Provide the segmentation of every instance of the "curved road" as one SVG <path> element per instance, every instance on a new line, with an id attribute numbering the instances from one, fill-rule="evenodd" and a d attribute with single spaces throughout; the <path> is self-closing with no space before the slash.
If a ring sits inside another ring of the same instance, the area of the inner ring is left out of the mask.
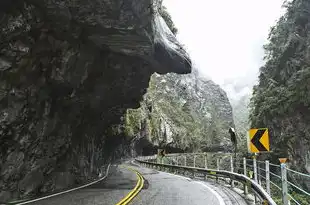
<path id="1" fill-rule="evenodd" d="M 183 205 L 201 205 L 205 204 L 216 205 L 245 205 L 247 204 L 242 197 L 228 188 L 209 182 L 203 182 L 154 170 L 128 164 L 124 166 L 129 166 L 142 174 L 145 180 L 144 186 L 140 193 L 129 203 L 132 205 L 170 205 L 174 204 Z M 112 205 L 116 204 L 126 196 L 137 184 L 137 177 L 135 173 L 122 166 L 112 166 L 108 178 L 105 180 L 89 187 L 76 191 L 47 199 L 33 203 L 35 205 Z"/>

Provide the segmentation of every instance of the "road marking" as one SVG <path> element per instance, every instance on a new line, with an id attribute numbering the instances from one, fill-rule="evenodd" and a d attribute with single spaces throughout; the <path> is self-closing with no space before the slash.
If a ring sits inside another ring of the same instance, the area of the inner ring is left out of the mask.
<path id="1" fill-rule="evenodd" d="M 57 193 L 47 196 L 39 198 L 24 202 L 16 204 L 17 205 L 22 205 L 31 203 L 39 201 L 45 199 L 49 198 L 63 194 L 71 192 L 77 190 L 87 187 L 103 180 L 106 178 L 109 172 L 110 166 L 112 164 L 109 164 L 106 172 L 106 175 L 98 180 L 95 181 L 88 184 L 77 187 L 72 189 Z"/>
<path id="2" fill-rule="evenodd" d="M 137 171 L 129 167 L 125 167 L 131 171 L 135 172 L 137 176 L 138 180 L 137 184 L 136 185 L 133 190 L 128 193 L 126 197 L 121 200 L 121 201 L 116 204 L 117 205 L 125 205 L 129 203 L 141 190 L 142 189 L 144 184 L 144 180 L 141 174 Z"/>
<path id="3" fill-rule="evenodd" d="M 193 181 L 194 182 L 203 186 L 209 190 L 217 199 L 219 201 L 219 205 L 225 205 L 224 199 L 213 189 L 208 186 L 202 182 L 194 181 L 191 179 L 187 177 L 179 175 L 177 175 L 170 173 L 159 171 L 158 172 L 169 175 L 180 178 Z"/>
<path id="4" fill-rule="evenodd" d="M 195 181 L 187 177 L 182 176 L 169 173 L 159 171 L 162 173 L 176 177 L 182 178 L 183 179 L 190 180 L 205 187 L 211 192 L 212 192 L 213 196 L 214 194 L 215 196 L 219 202 L 220 205 L 225 205 L 224 199 L 213 189 L 208 186 L 202 182 Z"/>
<path id="5" fill-rule="evenodd" d="M 217 199 L 218 200 L 220 205 L 225 205 L 224 199 L 213 189 L 205 184 L 206 183 L 196 181 L 194 182 L 203 186 L 209 190 Z"/>
<path id="6" fill-rule="evenodd" d="M 177 175 L 170 173 L 159 171 L 157 171 L 164 174 L 171 175 L 171 176 L 180 178 L 185 179 L 191 181 L 192 179 L 184 176 L 178 175 Z"/>

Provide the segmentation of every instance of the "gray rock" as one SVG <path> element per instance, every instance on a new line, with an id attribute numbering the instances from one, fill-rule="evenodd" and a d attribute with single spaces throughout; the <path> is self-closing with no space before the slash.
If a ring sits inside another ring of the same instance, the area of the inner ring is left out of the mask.
<path id="1" fill-rule="evenodd" d="M 24 196 L 28 195 L 30 193 L 37 193 L 35 192 L 39 190 L 38 189 L 43 183 L 44 178 L 43 174 L 40 170 L 36 169 L 38 170 L 34 170 L 29 173 L 19 182 L 18 187 L 19 192 Z"/>
<path id="2" fill-rule="evenodd" d="M 7 191 L 0 191 L 0 203 L 3 202 L 4 202 L 8 201 L 11 197 L 11 192 Z"/>
<path id="3" fill-rule="evenodd" d="M 24 159 L 24 153 L 22 152 L 14 151 L 10 153 L 7 158 L 6 162 L 8 165 L 12 165 L 12 166 L 16 167 L 21 165 Z"/>
<path id="4" fill-rule="evenodd" d="M 225 92 L 220 87 L 210 80 L 203 78 L 196 72 L 191 74 L 179 76 L 174 74 L 168 74 L 163 76 L 157 75 L 152 76 L 151 84 L 140 109 L 127 111 L 126 129 L 128 135 L 134 137 L 136 146 L 132 149 L 137 149 L 138 155 L 145 154 L 153 154 L 151 150 L 155 147 L 166 147 L 177 152 L 182 151 L 192 152 L 207 151 L 211 152 L 222 151 L 232 151 L 232 146 L 228 129 L 234 127 L 234 123 L 231 105 Z"/>
<path id="5" fill-rule="evenodd" d="M 0 70 L 3 71 L 7 70 L 7 69 L 11 68 L 12 64 L 12 63 L 6 60 L 0 58 Z"/>
<path id="6" fill-rule="evenodd" d="M 65 188 L 70 187 L 75 183 L 74 179 L 75 179 L 74 175 L 70 174 L 72 173 L 66 172 L 59 172 L 55 174 L 56 178 L 55 183 L 56 181 L 56 189 L 60 190 Z"/>
<path id="7" fill-rule="evenodd" d="M 96 175 L 96 170 L 109 162 L 110 159 L 116 160 L 121 155 L 128 154 L 127 142 L 124 136 L 111 131 L 111 127 L 121 124 L 121 118 L 128 108 L 138 108 L 147 89 L 151 75 L 155 72 L 163 74 L 173 72 L 184 74 L 191 72 L 191 64 L 189 57 L 163 20 L 158 11 L 161 6 L 161 0 L 148 0 L 144 1 L 134 0 L 25 0 L 16 1 L 2 0 L 0 4 L 0 43 L 1 69 L 0 84 L 0 159 L 2 167 L 1 172 L 5 178 L 0 177 L 0 182 L 2 190 L 22 190 L 13 194 L 24 196 L 28 194 L 36 194 L 39 187 L 41 191 L 48 191 L 58 187 L 55 175 L 59 171 L 73 175 L 80 183 Z M 8 158 L 24 161 L 22 168 L 17 169 L 15 164 L 5 164 Z M 84 165 L 79 163 L 79 159 L 85 159 Z M 50 183 L 46 188 L 39 186 Z M 18 153 L 11 157 L 9 153 Z M 24 155 L 18 154 L 21 149 Z"/>
<path id="8" fill-rule="evenodd" d="M 3 166 L 1 166 L 1 173 L 0 175 L 3 180 L 7 182 L 11 179 L 12 180 L 17 179 L 21 173 L 24 162 L 24 154 L 23 152 L 13 151 L 8 156 Z"/>

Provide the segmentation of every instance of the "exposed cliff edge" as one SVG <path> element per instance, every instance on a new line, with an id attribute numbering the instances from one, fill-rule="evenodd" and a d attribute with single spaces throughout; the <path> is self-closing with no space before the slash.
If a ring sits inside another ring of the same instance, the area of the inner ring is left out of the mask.
<path id="1" fill-rule="evenodd" d="M 232 150 L 230 139 L 228 132 L 229 127 L 234 127 L 232 108 L 225 92 L 217 85 L 210 80 L 205 79 L 196 72 L 186 75 L 181 75 L 169 74 L 162 76 L 154 74 L 151 79 L 150 86 L 139 109 L 133 109 L 127 111 L 125 127 L 127 135 L 135 137 L 135 144 L 138 154 L 154 154 L 150 151 L 157 152 L 156 147 L 165 148 L 169 151 L 183 152 L 216 151 L 228 151 Z"/>
<path id="2" fill-rule="evenodd" d="M 162 74 L 170 72 L 181 73 L 189 73 L 191 69 L 190 59 L 178 42 L 159 13 L 161 2 L 156 0 L 104 0 L 100 1 L 90 0 L 1 0 L 0 5 L 0 149 L 0 201 L 4 201 L 61 189 L 86 180 L 98 173 L 98 169 L 111 160 L 115 154 L 115 150 L 126 152 L 125 148 L 119 148 L 124 138 L 115 134 L 110 125 L 122 124 L 122 117 L 128 108 L 138 108 L 148 86 L 151 75 L 155 72 Z"/>

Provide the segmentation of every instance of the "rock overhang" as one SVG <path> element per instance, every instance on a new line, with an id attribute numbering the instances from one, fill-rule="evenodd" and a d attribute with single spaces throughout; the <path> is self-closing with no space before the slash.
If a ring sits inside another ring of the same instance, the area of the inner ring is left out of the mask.
<path id="1" fill-rule="evenodd" d="M 162 74 L 172 72 L 182 74 L 191 73 L 191 61 L 189 56 L 168 27 L 166 23 L 158 11 L 161 6 L 161 0 L 107 0 L 97 1 L 93 0 L 89 1 L 79 0 L 24 0 L 40 8 L 48 22 L 52 24 L 54 32 L 59 32 L 59 37 L 81 38 L 81 35 L 86 40 L 92 43 L 99 49 L 108 49 L 113 52 L 120 53 L 125 55 L 138 57 L 148 62 L 152 68 L 153 71 Z"/>

